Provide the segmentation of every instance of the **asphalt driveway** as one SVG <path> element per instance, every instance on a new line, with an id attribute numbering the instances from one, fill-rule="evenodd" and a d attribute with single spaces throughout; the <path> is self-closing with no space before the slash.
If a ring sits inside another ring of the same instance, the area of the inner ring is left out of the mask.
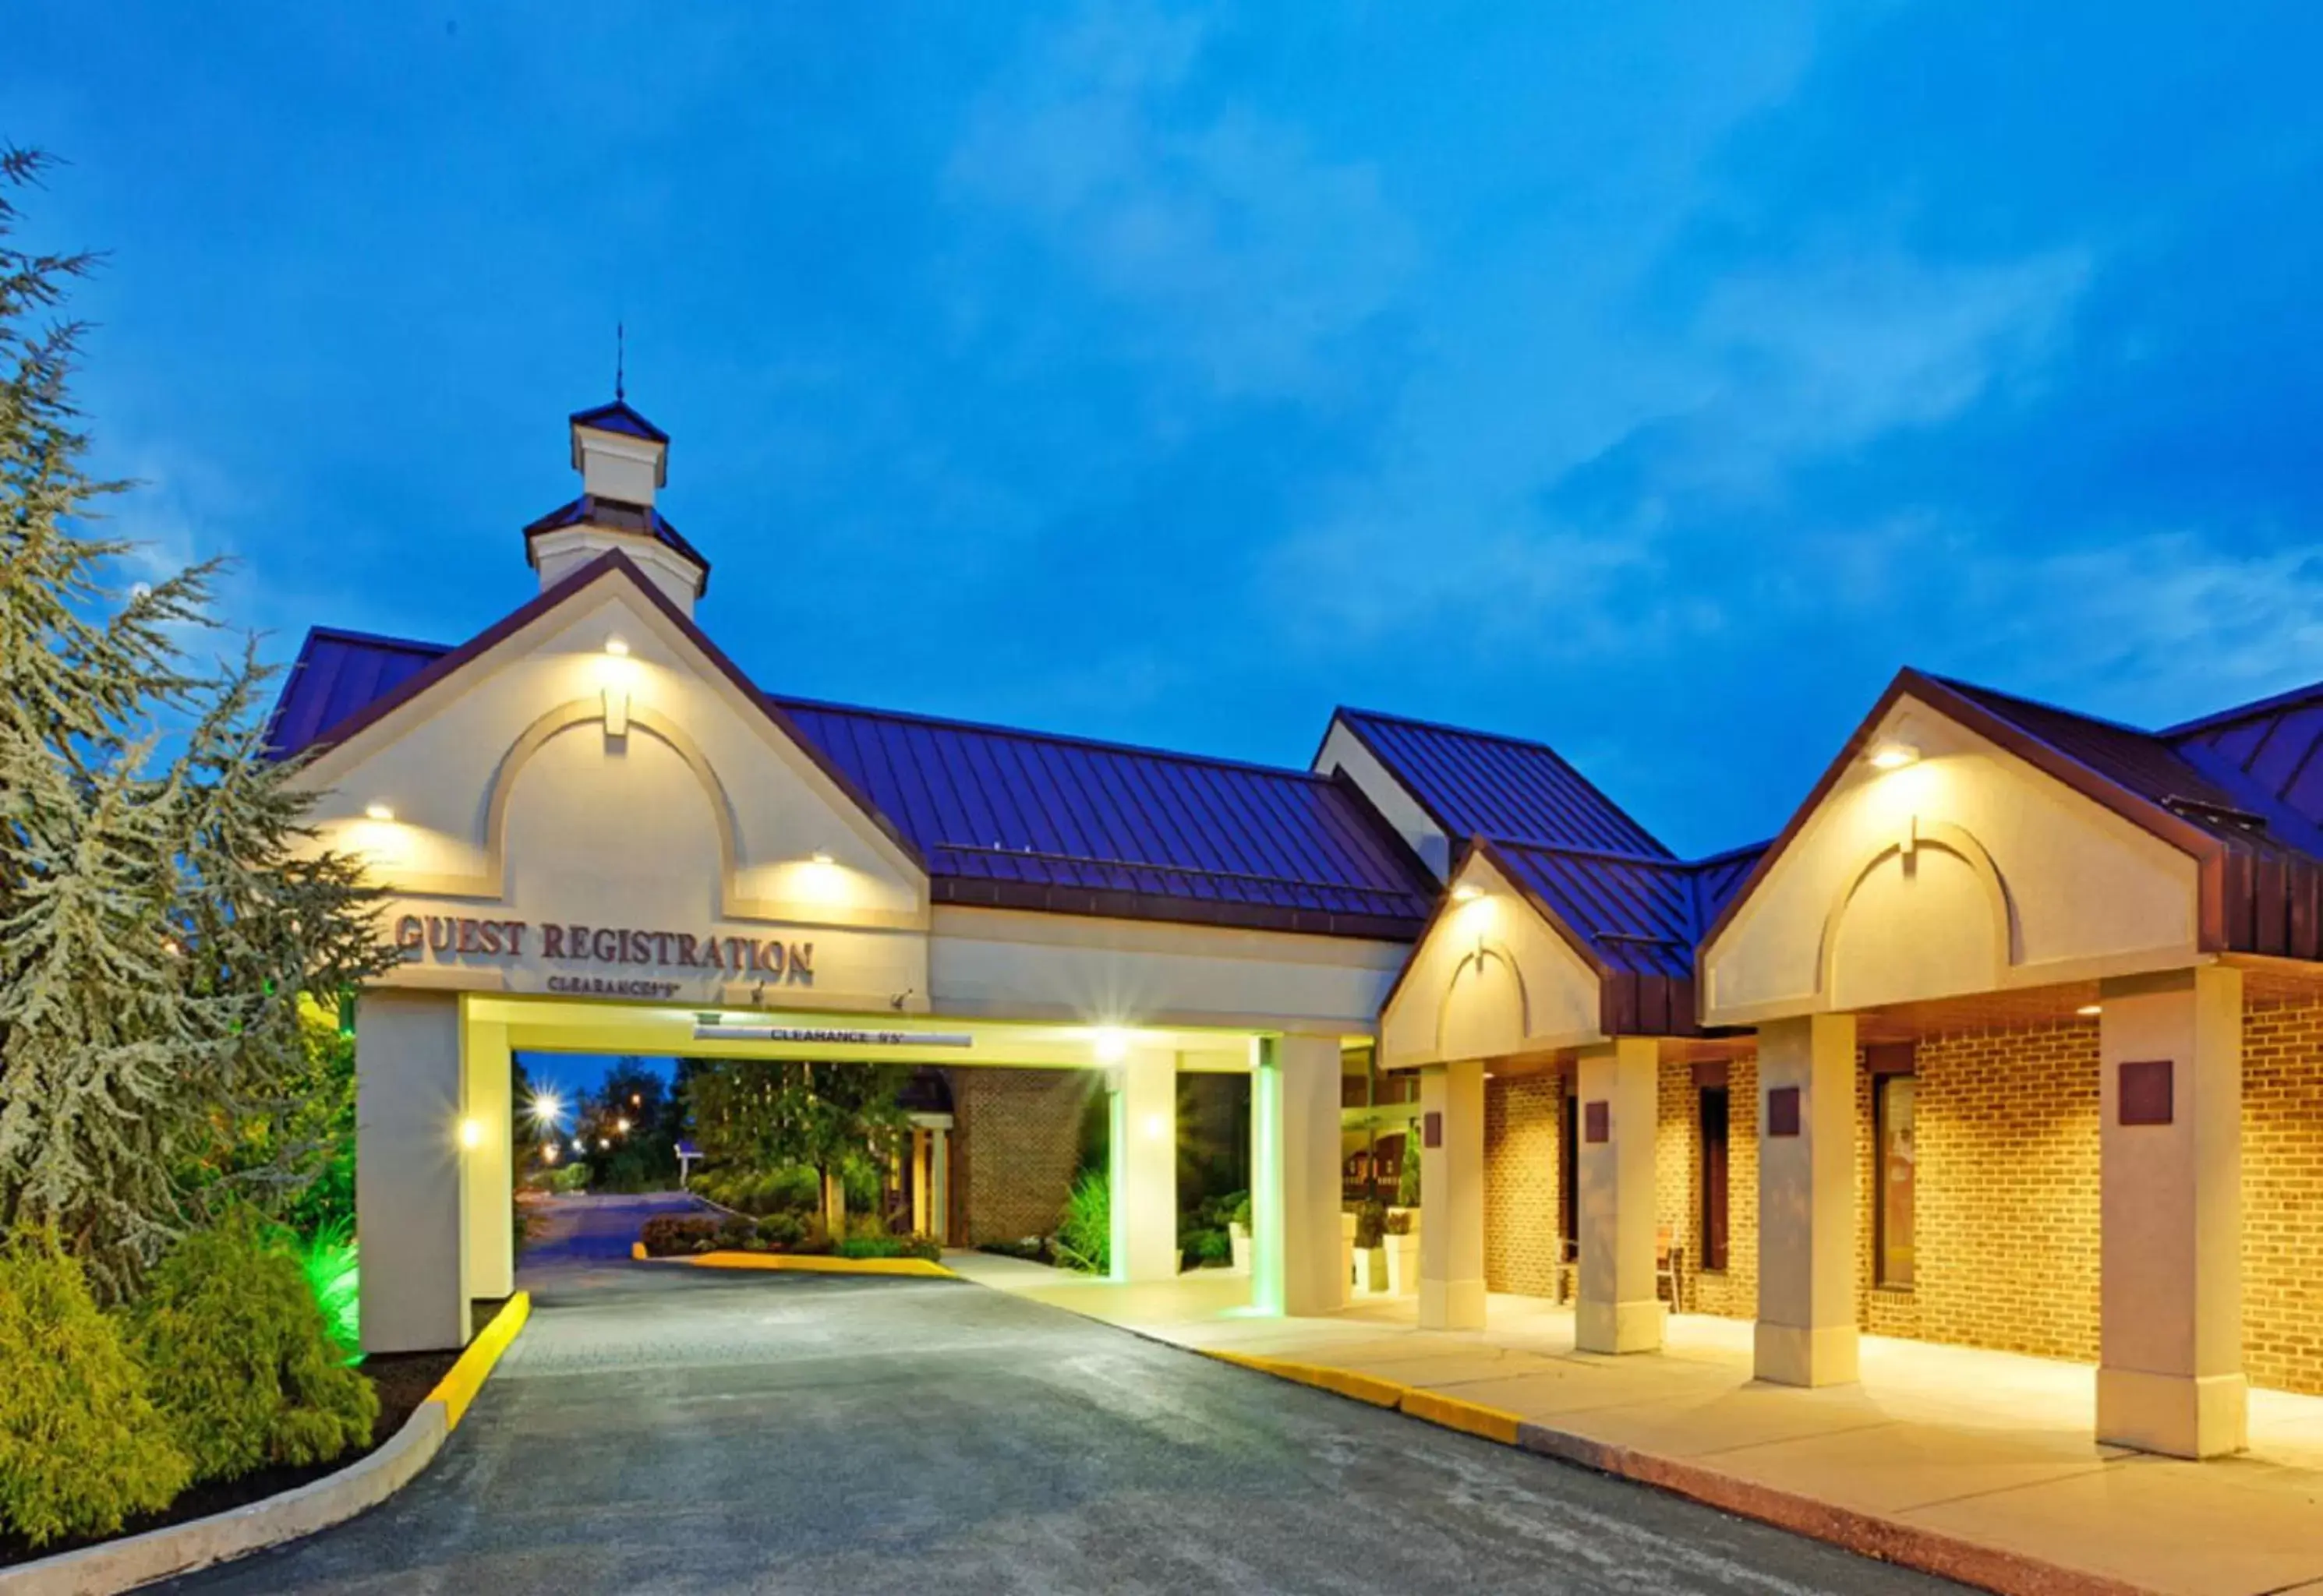
<path id="1" fill-rule="evenodd" d="M 1954 1588 L 1656 1493 L 1163 1346 L 1069 1314 L 955 1281 L 700 1272 L 602 1257 L 594 1233 L 634 1219 L 592 1211 L 527 1279 L 537 1295 L 533 1322 L 429 1472 L 380 1509 L 306 1542 L 177 1582 L 187 1591 L 549 1592 L 629 1591 L 1511 1591 L 1933 1592 Z"/>

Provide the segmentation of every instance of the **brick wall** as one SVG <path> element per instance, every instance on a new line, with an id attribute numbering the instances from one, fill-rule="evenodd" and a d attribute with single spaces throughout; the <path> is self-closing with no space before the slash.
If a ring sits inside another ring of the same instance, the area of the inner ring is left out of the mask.
<path id="1" fill-rule="evenodd" d="M 1484 1191 L 1485 1273 L 1488 1290 L 1546 1297 L 1555 1296 L 1561 1234 L 1559 1208 L 1564 1079 L 1552 1074 L 1517 1078 L 1497 1077 L 1485 1082 Z"/>
<path id="2" fill-rule="evenodd" d="M 1090 1096 L 1100 1088 L 1100 1077 L 1093 1071 L 985 1068 L 949 1070 L 954 1111 L 950 1241 L 970 1245 L 1053 1232 L 1079 1166 L 1082 1120 Z"/>
<path id="3" fill-rule="evenodd" d="M 1664 1062 L 1658 1079 L 1659 1136 L 1657 1147 L 1657 1225 L 1669 1228 L 1674 1243 L 1684 1250 L 1687 1311 L 1747 1319 L 1756 1317 L 1758 1246 L 1756 1059 L 1753 1054 L 1731 1061 L 1728 1066 L 1729 1118 L 1728 1269 L 1714 1272 L 1702 1270 L 1703 1249 L 1699 1088 L 1691 1064 Z"/>
<path id="4" fill-rule="evenodd" d="M 2245 1014 L 2243 1069 L 2243 1197 L 2245 1370 L 2252 1385 L 2323 1394 L 2323 1001 L 2251 1004 Z"/>
<path id="5" fill-rule="evenodd" d="M 1908 1295 L 1872 1288 L 1872 1102 L 1868 1076 L 1859 1077 L 1859 1280 L 1863 1322 L 1872 1332 L 2086 1362 L 2098 1356 L 2099 1234 L 2098 1041 L 2096 1019 L 2080 1019 L 2041 1026 L 1984 1031 L 1923 1039 L 1916 1054 L 1914 1284 Z"/>

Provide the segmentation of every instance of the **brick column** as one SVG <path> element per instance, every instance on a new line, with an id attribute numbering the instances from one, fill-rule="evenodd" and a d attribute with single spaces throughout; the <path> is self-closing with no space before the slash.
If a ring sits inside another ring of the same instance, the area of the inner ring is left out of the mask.
<path id="1" fill-rule="evenodd" d="M 1858 1331 L 1855 1315 L 1855 1026 L 1853 1014 L 1820 1014 L 1768 1023 L 1759 1033 L 1758 1313 L 1755 1332 L 1755 1374 L 1770 1382 L 1811 1387 L 1850 1382 L 1858 1378 Z"/>
<path id="2" fill-rule="evenodd" d="M 1656 1150 L 1658 1119 L 1658 1047 L 1651 1038 L 1621 1038 L 1580 1052 L 1578 1078 L 1581 1131 L 1579 1177 L 1580 1291 L 1575 1324 L 1576 1345 L 1581 1351 L 1613 1353 L 1657 1350 L 1663 1339 L 1663 1310 L 1656 1291 Z"/>
<path id="3" fill-rule="evenodd" d="M 2207 967 L 2158 976 L 2109 980 L 2101 986 L 2101 1313 L 2097 1414 L 2099 1440 L 2177 1456 L 2202 1458 L 2240 1452 L 2246 1445 L 2246 1386 L 2242 1364 L 2241 1176 L 2241 972 Z"/>
<path id="4" fill-rule="evenodd" d="M 1486 1298 L 1483 1261 L 1483 1075 L 1482 1061 L 1462 1061 L 1425 1069 L 1421 1087 L 1421 1212 L 1418 1324 L 1423 1329 L 1481 1329 L 1484 1326 Z"/>

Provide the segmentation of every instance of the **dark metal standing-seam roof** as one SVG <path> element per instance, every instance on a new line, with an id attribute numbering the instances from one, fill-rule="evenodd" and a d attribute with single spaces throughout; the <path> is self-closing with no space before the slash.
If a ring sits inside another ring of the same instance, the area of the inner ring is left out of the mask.
<path id="1" fill-rule="evenodd" d="M 939 875 L 960 881 L 1060 890 L 1100 904 L 1125 895 L 1167 897 L 1244 911 L 1301 913 L 1373 927 L 1369 934 L 1409 934 L 1427 915 L 1434 885 L 1353 793 L 1331 780 L 1300 772 L 969 723 L 785 698 L 772 700 L 910 835 Z M 904 729 L 900 757 L 875 761 L 863 757 L 870 727 Z"/>
<path id="2" fill-rule="evenodd" d="M 1455 838 L 1481 835 L 1666 858 L 1673 857 L 1666 848 L 1546 744 L 1371 711 L 1341 708 L 1337 714 L 1448 834 Z"/>
<path id="3" fill-rule="evenodd" d="M 330 728 L 369 703 L 390 693 L 449 650 L 441 646 L 332 628 L 311 628 L 285 681 L 267 729 L 266 744 L 278 758 L 307 748 Z"/>
<path id="4" fill-rule="evenodd" d="M 2268 811 L 2277 807 L 2271 795 L 2228 774 L 2208 775 L 2164 737 L 1955 680 L 1943 679 L 1943 684 L 2128 792 L 2162 807 L 2226 843 L 2231 850 L 2275 858 L 2304 857 L 2303 839 L 2274 835 Z"/>
<path id="5" fill-rule="evenodd" d="M 2190 722 L 2163 734 L 2172 747 L 2190 760 L 2245 784 L 2313 825 L 2323 828 L 2323 682 Z"/>

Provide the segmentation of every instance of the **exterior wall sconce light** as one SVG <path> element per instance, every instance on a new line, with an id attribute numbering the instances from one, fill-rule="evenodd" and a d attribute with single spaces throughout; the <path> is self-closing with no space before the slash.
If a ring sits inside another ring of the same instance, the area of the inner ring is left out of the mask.
<path id="1" fill-rule="evenodd" d="M 482 1145 L 484 1139 L 484 1126 L 481 1119 L 474 1116 L 465 1116 L 459 1122 L 458 1135 L 460 1145 L 464 1149 L 473 1150 Z"/>
<path id="2" fill-rule="evenodd" d="M 833 857 L 828 849 L 817 848 L 810 853 L 808 860 L 816 866 L 828 867 L 834 863 Z"/>
<path id="3" fill-rule="evenodd" d="M 365 817 L 374 821 L 390 822 L 395 819 L 395 812 L 390 805 L 382 802 L 373 802 L 366 805 L 364 812 Z"/>
<path id="4" fill-rule="evenodd" d="M 2102 1004 L 2093 1003 L 2079 1006 L 2074 1013 L 2080 1017 L 2095 1017 L 2102 1014 Z"/>
<path id="5" fill-rule="evenodd" d="M 1099 1027 L 1095 1035 L 1093 1046 L 1096 1057 L 1100 1063 L 1109 1065 L 1119 1063 L 1125 1057 L 1128 1050 L 1128 1037 L 1119 1027 Z"/>
<path id="6" fill-rule="evenodd" d="M 1884 772 L 1897 770 L 1916 763 L 1921 757 L 1920 750 L 1913 745 L 1890 739 L 1875 746 L 1868 755 L 1868 761 L 1874 769 Z"/>
<path id="7" fill-rule="evenodd" d="M 1472 882 L 1464 881 L 1454 885 L 1449 893 L 1453 902 L 1464 903 L 1474 902 L 1483 897 L 1483 889 Z"/>
<path id="8" fill-rule="evenodd" d="M 626 640 L 617 634 L 611 634 L 605 638 L 603 646 L 606 654 L 618 657 L 626 657 L 630 654 L 630 648 Z"/>

